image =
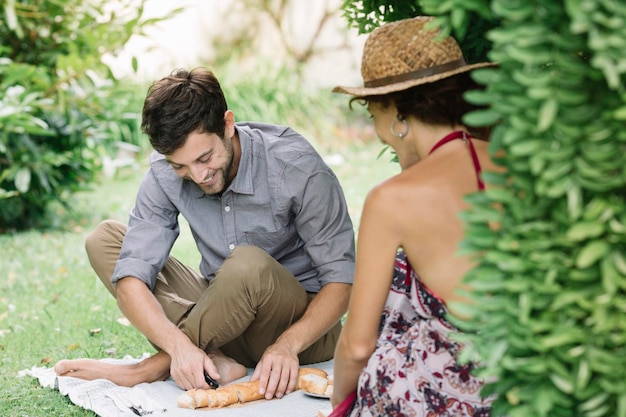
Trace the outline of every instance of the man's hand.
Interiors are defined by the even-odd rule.
[[[171,360],[170,369],[170,374],[179,387],[185,390],[196,388],[208,389],[209,387],[204,377],[205,372],[214,379],[219,381],[221,377],[215,365],[205,352],[188,341],[174,351],[170,353]]]
[[[265,399],[271,399],[274,397],[281,398],[286,394],[293,392],[295,388],[297,380],[299,368],[299,362],[297,354],[285,343],[278,342],[268,347],[259,361],[251,378],[252,381],[259,380],[259,390],[261,394],[265,394]]]
[[[299,366],[298,354],[302,352],[332,328],[346,311],[352,285],[339,283],[329,283],[322,288],[309,304],[303,316],[280,336],[275,343],[267,348],[257,365],[250,380],[259,380],[259,390],[268,399],[275,397],[279,398],[294,391],[297,381]]]
[[[196,388],[209,388],[203,376],[205,370],[214,379],[220,378],[215,365],[205,352],[195,346],[187,336],[169,320],[158,301],[144,282],[135,277],[127,277],[118,281],[116,288],[116,296],[119,307],[124,314],[138,330],[170,356],[170,374],[178,385],[185,390]]]

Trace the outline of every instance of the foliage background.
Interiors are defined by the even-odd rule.
[[[463,214],[468,234],[460,252],[474,254],[479,265],[465,277],[472,288],[472,306],[458,306],[470,320],[455,320],[466,333],[465,357],[482,361],[480,374],[490,379],[482,394],[497,395],[493,409],[494,416],[626,416],[626,383],[618,370],[626,369],[626,136],[624,125],[626,118],[626,3],[608,0],[588,1],[440,0],[406,1],[365,0],[344,2],[346,18],[366,33],[382,23],[423,14],[437,16],[443,32],[455,35],[470,63],[485,57],[500,64],[498,68],[475,71],[474,78],[487,86],[485,91],[468,94],[467,100],[490,105],[490,109],[467,115],[466,123],[476,125],[497,124],[491,139],[490,154],[509,171],[505,174],[485,173],[485,180],[497,188],[468,197],[475,207]]]
[[[52,203],[64,204],[73,192],[86,188],[93,182],[100,167],[100,157],[118,141],[133,141],[137,136],[136,118],[130,112],[139,110],[134,89],[120,84],[102,59],[104,55],[117,53],[131,37],[160,19],[146,19],[142,17],[144,1],[120,0],[115,9],[99,2],[78,0],[32,1],[5,1],[0,11],[0,160],[0,232],[54,225]]]

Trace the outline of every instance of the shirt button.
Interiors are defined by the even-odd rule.
[[[235,245],[234,244],[230,244],[229,247],[230,250],[232,251],[235,247]]]
[[[227,212],[229,212],[231,210],[230,206],[227,206],[223,209]]]

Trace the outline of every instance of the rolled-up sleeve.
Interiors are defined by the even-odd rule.
[[[331,282],[352,284],[354,272],[355,244],[353,226],[348,211],[344,195],[337,178],[328,168],[320,164],[320,168],[305,178],[304,185],[299,192],[293,194],[301,196],[295,207],[298,208],[295,219],[297,231],[305,243],[305,250],[310,258],[313,266],[318,272],[318,278],[322,286]],[[306,174],[300,171],[286,174],[292,178]],[[296,183],[289,181],[292,186]]]
[[[146,283],[152,291],[157,281],[157,276],[165,264],[175,241],[179,235],[178,216],[179,212],[166,195],[156,179],[152,170],[149,170],[139,188],[135,205],[130,214],[129,218],[128,229],[123,242],[119,258],[112,276],[113,284],[126,277],[135,277]]]

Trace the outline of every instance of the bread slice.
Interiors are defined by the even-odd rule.
[[[314,368],[308,367],[310,368],[300,368],[298,374],[298,379],[305,375],[314,374],[321,376],[325,378],[328,378],[328,373],[322,369]]]
[[[189,390],[179,396],[177,400],[177,404],[179,408],[182,408],[195,409],[196,407],[194,399],[192,395],[193,390]]]
[[[236,391],[233,385],[229,385],[221,387],[214,391],[217,398],[217,407],[224,407],[238,403],[239,399]]]
[[[299,379],[299,385],[301,389],[310,393],[321,395],[324,395],[328,386],[328,379],[325,377],[318,374],[312,373],[302,375]]]
[[[296,385],[296,389],[302,389],[306,391],[318,394],[323,394],[325,389],[328,384],[328,375],[326,371],[316,368],[300,368]]]
[[[242,403],[259,400],[264,398],[264,395],[259,393],[259,385],[258,381],[251,381],[238,383],[232,385],[238,397],[238,401]]]
[[[218,405],[217,398],[215,394],[215,390],[192,389],[179,396],[178,401],[178,406],[181,408],[189,408],[191,409],[209,407],[214,407]]]
[[[211,389],[207,390],[197,390],[199,391],[203,391],[204,393],[204,399],[203,397],[200,403],[199,401],[197,408],[207,407],[212,408],[217,407],[219,403],[216,391],[217,390]]]

